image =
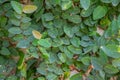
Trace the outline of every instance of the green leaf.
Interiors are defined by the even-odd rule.
[[[81,17],[78,15],[71,15],[73,16],[69,16],[68,19],[70,21],[74,23],[76,23],[76,24],[81,22]]]
[[[117,20],[119,28],[120,28],[120,15],[119,15]]]
[[[71,59],[73,57],[73,53],[71,53],[65,46],[64,51],[64,53],[67,57]]]
[[[15,76],[10,76],[5,80],[17,80],[17,77]]]
[[[73,45],[69,45],[68,48],[68,50],[72,52],[74,54],[82,54],[82,49],[79,47],[74,47]]]
[[[24,35],[20,34],[18,34],[14,36],[13,39],[17,41],[21,41],[19,40],[24,39]]]
[[[11,9],[12,7],[10,3],[6,3],[3,5],[3,9],[6,10],[6,11]],[[6,1],[8,0],[3,0]]]
[[[75,15],[80,13],[80,10],[78,6],[73,6],[75,7],[72,7],[66,11],[72,15]]]
[[[25,40],[21,40],[17,43],[16,47],[21,48],[27,48],[29,45],[29,41]]]
[[[8,31],[12,34],[18,34],[22,33],[22,30],[18,27],[12,27],[11,29],[10,27]]]
[[[108,64],[104,67],[104,71],[108,74],[114,74],[119,72],[119,70],[115,67],[109,64]]]
[[[81,14],[82,17],[89,17],[92,13],[94,9],[94,7],[90,7],[89,9],[85,10],[83,9],[80,14]]]
[[[120,67],[120,58],[116,58],[118,59],[114,59],[112,62],[112,64],[116,67]]]
[[[10,55],[11,54],[8,48],[4,47],[2,47],[1,51],[0,49],[0,54],[5,55]]]
[[[69,45],[70,43],[69,39],[66,35],[65,37],[61,38],[62,43],[66,45]]]
[[[38,55],[36,47],[31,46],[29,49],[29,53],[32,57],[37,58],[39,58],[39,53]]]
[[[12,54],[14,56],[18,56],[19,52],[16,48],[10,47],[9,50]]]
[[[107,12],[107,7],[103,6],[98,6],[94,9],[93,14],[93,19],[96,20],[101,18],[105,16]]]
[[[92,57],[91,59],[91,63],[94,67],[95,70],[102,70],[103,68],[103,66],[98,58]]]
[[[108,17],[101,19],[100,24],[101,24],[101,28],[106,28],[106,26],[109,26],[111,22],[110,21],[108,18]]]
[[[50,55],[49,60],[50,63],[54,63],[54,62],[58,61],[58,58],[54,51],[52,52],[47,53]]]
[[[36,31],[31,28],[29,28],[30,29],[24,30],[23,34],[25,35],[28,36],[28,35],[34,34],[33,37],[35,36],[36,37],[35,35],[37,35],[37,38],[40,38],[40,36],[39,36],[39,32],[38,32],[38,36],[37,33],[35,34]],[[32,32],[33,31],[33,32]],[[34,31],[35,31],[35,32]],[[31,33],[32,32],[32,33]],[[34,32],[34,33],[33,32]]]
[[[47,67],[45,63],[43,62],[42,62],[37,69],[37,72],[43,75],[46,75],[47,74],[46,67]]]
[[[50,21],[54,19],[54,17],[52,13],[47,13],[43,15],[44,20],[46,21]]]
[[[59,67],[56,66],[55,70],[54,68],[54,73],[58,75],[62,75],[63,74],[63,70]]]
[[[22,6],[19,2],[13,1],[11,1],[11,4],[13,8],[18,14],[22,14]]]
[[[120,49],[120,46],[114,45],[109,45],[107,46],[102,46],[101,48],[106,55],[113,58],[120,58],[120,51],[119,53]]]
[[[84,47],[90,46],[89,45],[89,43],[85,41],[80,41],[80,45]]]
[[[45,27],[48,28],[52,28],[53,26],[53,22],[52,21],[48,21],[46,22],[42,17],[42,22]]]
[[[10,20],[12,24],[16,26],[20,26],[20,22],[21,23],[19,19],[15,18],[11,18]]]
[[[55,38],[52,43],[52,46],[55,47],[61,46],[63,44],[60,38]]]
[[[16,14],[18,13],[14,12],[14,17],[18,19],[21,19],[22,17],[22,15],[20,14]]]
[[[72,80],[83,80],[82,77],[82,75],[80,74],[76,74],[74,75],[69,79]]]
[[[38,77],[38,80],[45,80],[45,78],[43,77]]]
[[[70,0],[66,1],[62,1],[61,8],[62,6],[62,10],[66,10],[69,9],[72,5],[72,1]]]
[[[112,34],[117,34],[119,29],[119,28],[117,20],[114,19],[114,21],[113,19],[110,25],[111,31],[112,29]]]
[[[53,38],[56,38],[58,35],[58,30],[55,28],[52,28],[48,29],[48,35]]]
[[[72,30],[70,26],[64,26],[64,32],[65,32],[67,36],[72,37],[73,37],[74,33],[73,34]]]
[[[111,0],[101,0],[102,2],[107,3],[111,3]]]
[[[6,40],[4,40],[2,44],[4,47],[9,47],[10,45],[10,43]]]
[[[30,19],[32,18],[27,17],[23,17],[21,20],[21,22],[26,23],[32,20]]]
[[[107,63],[108,63],[108,56],[102,51],[100,51],[99,56],[99,60],[103,66],[104,65]],[[105,61],[102,61],[103,60]]]
[[[70,16],[68,12],[64,12],[63,14],[62,12],[62,18],[64,19],[68,19],[69,15]]]
[[[38,44],[42,46],[47,48],[51,47],[51,44],[49,40],[47,39],[40,39],[38,42]]]
[[[49,0],[51,1],[51,5],[52,4],[55,6],[61,2],[61,0]]]
[[[81,62],[85,65],[90,65],[90,57],[86,57],[88,56],[84,57],[81,59]]]
[[[5,27],[5,26],[7,22],[7,18],[3,16],[0,16],[1,18],[0,19],[0,23],[1,27]]]
[[[57,75],[56,75],[52,73],[48,73],[46,77],[47,79],[48,80],[53,80],[57,78]]]
[[[54,19],[54,26],[58,28],[61,28],[63,26],[64,22],[62,19]]]
[[[65,63],[66,61],[66,55],[63,53],[58,53],[58,56],[61,62]]]
[[[36,18],[36,21],[39,21],[41,17],[42,13],[43,15],[44,9],[43,7],[42,10],[38,11],[40,12],[34,13],[34,17]],[[42,0],[41,1],[42,4]],[[41,6],[43,5],[39,5]],[[39,2],[39,4],[40,4],[40,3]],[[39,8],[40,8],[40,7],[39,6]],[[39,1],[40,1],[40,0],[39,0]]]
[[[80,31],[80,26],[78,25],[75,26],[71,28],[71,30],[72,28],[71,33],[75,34]]]
[[[119,4],[120,0],[111,0],[113,6],[117,6]]]
[[[110,26],[105,32],[105,38],[108,38],[112,36],[113,34]]]
[[[60,67],[53,64],[48,66],[48,71],[51,72],[52,72],[59,75],[63,73],[63,71]]]
[[[46,59],[50,57],[50,53],[49,55],[48,52],[45,50],[47,49],[45,49],[41,47],[39,48],[43,55]]]
[[[56,69],[56,65],[51,65],[53,64],[49,65],[48,66],[47,70],[50,72],[54,72]]]
[[[21,29],[25,29],[23,30],[27,29],[28,29],[28,28],[31,24],[31,22],[26,22],[28,23],[21,23]]]
[[[79,47],[80,45],[80,39],[78,37],[74,37],[70,39],[71,44],[76,47]]]
[[[99,71],[100,76],[104,79],[105,79],[105,72],[101,70],[102,71]]]
[[[80,0],[80,3],[82,7],[86,10],[89,8],[90,4],[90,0]]]

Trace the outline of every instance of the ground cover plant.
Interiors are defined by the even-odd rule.
[[[0,80],[120,80],[120,4],[120,0],[0,0]]]

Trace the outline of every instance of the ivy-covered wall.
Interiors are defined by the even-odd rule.
[[[0,0],[0,80],[120,80],[120,4],[120,0]]]

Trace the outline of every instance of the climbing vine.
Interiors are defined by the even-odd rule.
[[[120,20],[120,0],[0,0],[0,80],[119,80],[120,78]]]

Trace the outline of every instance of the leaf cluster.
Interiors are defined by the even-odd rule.
[[[109,80],[114,77],[119,80],[120,78],[120,20],[120,0],[32,0],[25,4],[22,3],[18,0],[0,0],[0,58],[0,80],[87,80]]]

